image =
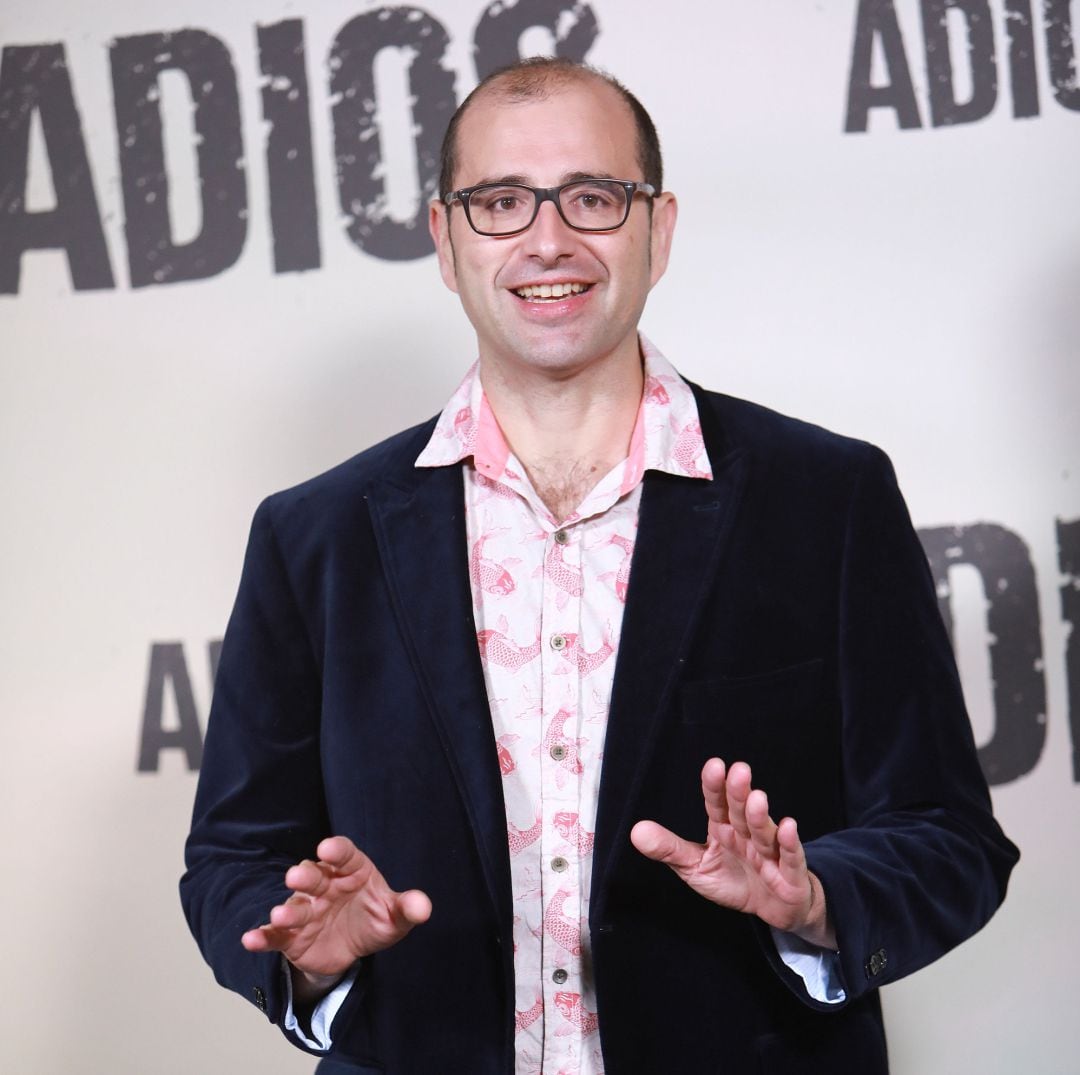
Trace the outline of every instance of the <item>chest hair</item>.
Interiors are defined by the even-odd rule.
[[[552,460],[526,466],[528,475],[539,497],[557,521],[562,522],[577,508],[584,498],[608,472],[614,464],[605,462],[589,463],[581,461]]]

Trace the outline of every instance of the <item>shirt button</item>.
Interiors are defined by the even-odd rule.
[[[555,984],[562,985],[568,980],[568,973],[565,969],[559,968],[554,971],[552,975],[552,980]]]
[[[565,530],[560,529],[554,533],[554,539],[558,544],[563,545],[567,544],[569,540],[569,536]]]
[[[552,869],[557,872],[563,872],[567,870],[569,865],[568,861],[564,858],[560,856],[557,856],[552,859],[550,864]]]
[[[556,744],[551,747],[549,753],[551,758],[556,761],[563,761],[567,755],[567,749],[565,745],[561,744]]]
[[[563,650],[567,644],[567,639],[562,634],[557,634],[551,637],[550,644],[554,650],[559,651]]]

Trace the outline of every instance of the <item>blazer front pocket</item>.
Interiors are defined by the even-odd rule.
[[[824,661],[817,658],[762,673],[739,676],[727,676],[684,684],[682,695],[681,720],[687,724],[709,724],[730,718],[733,713],[764,719],[782,719],[813,703],[821,691]]]
[[[758,674],[726,677],[688,683],[682,688],[679,736],[697,766],[713,756],[722,758],[728,766],[740,760],[751,766],[753,785],[766,791],[774,820],[788,815],[795,816],[805,839],[832,826],[840,815],[842,800],[842,768],[839,706],[827,680],[824,660],[813,659]]]

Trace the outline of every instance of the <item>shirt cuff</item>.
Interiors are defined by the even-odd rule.
[[[801,978],[809,996],[818,1002],[836,1005],[846,1000],[846,993],[839,983],[840,975],[839,953],[809,943],[794,934],[769,927],[779,956],[784,963]]]
[[[330,1028],[336,1015],[355,981],[359,972],[359,964],[355,965],[341,981],[316,1004],[310,1019],[310,1037],[297,1017],[293,1007],[293,989],[290,963],[282,956],[282,970],[285,981],[287,1003],[284,1019],[284,1028],[293,1033],[311,1050],[327,1051],[331,1046]]]

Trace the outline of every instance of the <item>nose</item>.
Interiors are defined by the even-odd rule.
[[[540,206],[536,217],[529,229],[524,234],[525,252],[545,264],[554,265],[562,258],[569,256],[574,252],[577,233],[564,222],[555,204],[551,201],[544,201]]]

